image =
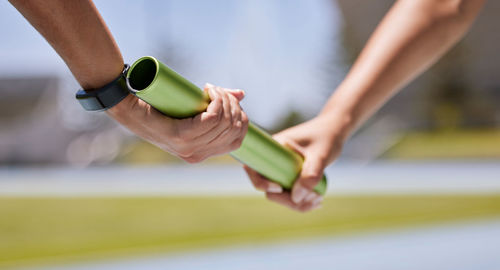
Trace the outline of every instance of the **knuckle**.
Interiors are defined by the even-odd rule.
[[[224,92],[227,97],[229,102],[233,103],[234,102],[238,100],[228,91],[226,89]]]
[[[220,95],[218,96],[214,99],[214,102],[216,102],[218,106],[222,106],[222,105],[224,102],[223,97]]]
[[[238,129],[242,128],[243,125],[241,124],[244,124],[240,121],[233,121],[232,124],[232,128],[236,130],[240,130]]]
[[[214,93],[213,98],[212,97],[211,102],[220,102],[222,99],[222,97],[216,87],[214,88],[212,88]]]
[[[209,113],[207,112],[202,119],[202,121],[210,123],[213,123],[217,121],[218,119],[218,114],[214,113]]]
[[[322,173],[317,171],[307,171],[303,173],[302,176],[303,179],[309,182],[317,180],[322,177]]]
[[[320,179],[318,178],[302,178],[302,180],[300,184],[307,189],[312,190],[313,190],[315,186],[316,186]]]
[[[235,107],[234,107],[232,109],[231,107],[231,112],[232,116],[237,117],[238,115],[239,113],[240,115],[239,108]]]
[[[222,98],[218,96],[212,98],[209,104],[209,108],[212,108],[214,110],[219,107],[221,106],[222,102]]]
[[[246,113],[242,111],[241,114],[241,120],[243,124],[247,125],[249,121],[248,117]]]
[[[221,97],[219,96],[213,96],[215,97],[211,97],[211,100],[209,104],[212,103],[220,102],[221,101]]]

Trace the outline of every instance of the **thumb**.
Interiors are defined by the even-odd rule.
[[[296,181],[293,187],[291,196],[293,202],[297,204],[302,202],[306,197],[312,193],[314,193],[313,188],[318,184],[322,177],[324,168],[325,161],[317,155],[310,155],[305,158],[303,165],[302,170],[299,177]]]

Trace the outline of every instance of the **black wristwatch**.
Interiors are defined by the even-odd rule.
[[[103,111],[111,108],[117,104],[127,96],[129,92],[126,82],[126,74],[130,65],[126,64],[122,72],[116,79],[102,87],[97,89],[87,90],[80,89],[76,94],[76,98],[85,110],[90,111]]]

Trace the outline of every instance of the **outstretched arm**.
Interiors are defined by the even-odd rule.
[[[117,45],[96,8],[91,1],[38,0],[10,0],[11,4],[28,20],[56,51],[66,63],[81,86],[85,89],[94,89],[105,85],[117,77],[123,69],[124,61]]]
[[[163,115],[141,100],[132,95],[128,95],[125,99],[107,111],[109,115],[138,135],[149,141],[189,162],[198,162],[210,156],[225,153],[238,148],[246,132],[248,119],[238,103],[244,96],[243,91],[233,91],[212,86],[208,86],[204,89],[209,92],[212,101],[207,111],[193,118],[182,120],[173,119]],[[70,1],[66,0],[9,0],[50,44],[66,63],[77,80],[84,89],[89,90],[101,87],[118,77],[124,67],[124,61],[117,45],[96,8],[91,0]]]
[[[318,116],[307,122],[281,132],[275,136],[277,140],[294,148],[306,157],[302,172],[290,193],[271,193],[273,185],[254,172],[247,169],[250,177],[255,186],[268,191],[267,196],[272,200],[297,210],[306,211],[319,206],[321,198],[311,190],[319,181],[325,167],[337,157],[344,142],[352,133],[358,127],[399,90],[429,67],[462,38],[476,17],[485,1],[478,0],[398,0],[379,25],[364,48],[345,79],[334,93]]]
[[[473,22],[485,1],[481,0],[399,0],[390,10],[375,31],[356,61],[348,75],[325,106],[321,115],[328,115],[338,109],[343,111],[345,115],[350,116],[350,123],[345,135],[346,137],[361,124],[398,91],[432,65],[463,37]]]

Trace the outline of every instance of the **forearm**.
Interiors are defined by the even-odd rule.
[[[100,87],[108,83],[119,75],[123,68],[124,63],[119,49],[112,36],[91,0],[70,1],[66,0],[10,0],[11,4],[27,19],[58,53],[66,63],[77,80],[84,89],[92,89]]]
[[[337,115],[343,115],[343,119],[337,119],[344,126],[342,134],[337,134],[345,140],[351,133],[399,90],[434,63],[462,37],[474,20],[484,1],[480,0],[451,1],[423,0],[400,0],[391,9],[377,28],[358,58],[347,76],[327,103],[320,115],[327,118]]]
[[[116,105],[107,111],[108,115],[136,134],[163,149],[189,162],[199,162],[210,156],[221,154],[236,150],[240,146],[248,127],[248,118],[239,105],[239,101],[243,98],[244,92],[210,86],[206,86],[205,90],[209,93],[211,101],[206,111],[194,117],[185,119],[176,119],[165,116],[145,102],[130,94]],[[101,87],[115,79],[122,71],[124,63],[120,52],[112,36],[91,0],[9,0],[44,37],[64,60],[78,81],[85,90],[90,90]]]

